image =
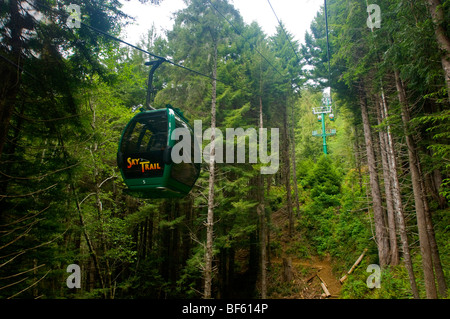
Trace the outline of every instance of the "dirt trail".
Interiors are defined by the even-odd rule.
[[[338,298],[340,293],[341,285],[338,278],[332,273],[332,267],[331,258],[329,257],[322,259],[316,256],[315,256],[310,259],[300,259],[295,257],[285,256],[291,258],[292,262],[293,272],[298,273],[293,276],[302,279],[297,281],[300,286],[304,286],[307,283],[310,288],[310,293],[302,295],[307,298],[312,298],[323,297],[322,295],[323,291],[320,285],[321,280],[325,283],[328,290],[331,295],[331,298]],[[271,259],[271,263],[283,264],[283,258],[277,257]],[[300,275],[299,268],[305,268],[309,271],[307,275]]]
[[[277,237],[281,244],[281,253],[276,256],[271,256],[270,263],[283,265],[283,258],[290,258],[292,262],[292,269],[295,283],[302,292],[288,297],[289,298],[324,298],[323,294],[323,290],[320,284],[322,280],[325,284],[332,298],[338,298],[340,294],[341,284],[336,276],[332,271],[333,265],[330,255],[326,257],[312,256],[308,258],[299,258],[293,253],[286,253],[294,250],[288,248],[291,247],[301,239],[297,236],[292,237],[287,236],[284,212],[285,211],[281,210],[273,214],[272,222],[281,229],[281,233],[275,234],[274,232],[272,238]]]
[[[313,257],[310,261],[307,262],[295,259],[292,260],[293,265],[301,265],[307,267],[315,268],[318,270],[317,273],[321,280],[323,280],[326,284],[327,288],[331,294],[332,298],[338,297],[341,289],[341,284],[334,274],[333,275],[332,268],[331,259],[328,255],[326,258],[322,260],[317,257]]]

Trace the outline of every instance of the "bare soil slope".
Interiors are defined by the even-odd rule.
[[[282,209],[272,214],[272,223],[273,227],[270,234],[271,240],[279,243],[281,247],[275,250],[271,250],[269,262],[268,298],[304,299],[338,298],[340,293],[341,284],[337,275],[333,273],[333,264],[330,256],[322,257],[308,253],[306,257],[298,257],[305,252],[299,253],[297,248],[302,241],[299,234],[295,233],[293,237],[288,236],[287,217],[285,211]],[[327,289],[330,295],[324,294]],[[322,283],[325,284],[325,290]],[[286,274],[290,272],[290,276]]]

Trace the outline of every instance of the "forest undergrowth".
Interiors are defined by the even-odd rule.
[[[300,222],[296,222],[297,230],[293,236],[289,235],[285,209],[280,209],[272,215],[270,256],[268,260],[268,298],[279,299],[399,299],[408,299],[412,298],[406,271],[404,265],[391,266],[381,272],[380,288],[368,288],[367,279],[372,273],[366,271],[368,266],[376,262],[377,257],[373,253],[365,254],[361,260],[343,282],[340,282],[357,260],[358,254],[353,253],[354,260],[347,258],[347,260],[337,257],[336,252],[318,252],[305,237],[305,233],[300,228]],[[448,211],[440,211],[436,216],[436,233],[443,257],[450,253],[449,246],[445,238],[448,231]],[[449,273],[449,259],[444,257],[443,262],[445,274]],[[416,255],[414,259],[414,266],[418,269],[421,262],[421,257]],[[418,282],[423,285],[423,278],[417,270]],[[326,295],[320,283],[324,283],[330,295]],[[290,275],[285,274],[290,271]]]
[[[186,6],[173,14],[173,28],[159,32],[159,26],[152,26],[135,46],[125,45],[124,27],[133,20],[123,12],[120,1],[99,0],[79,2],[84,24],[72,29],[63,19],[72,1],[26,1],[0,1],[0,198],[0,298],[56,299],[347,298],[366,299],[370,298],[429,299],[449,298],[450,281],[450,111],[450,0],[377,0],[383,19],[381,28],[368,28],[367,1],[327,0],[317,13],[300,43],[281,21],[269,36],[257,22],[247,23],[230,0],[185,0]],[[164,110],[168,104],[181,110],[190,123],[202,122],[201,173],[187,196],[181,199],[143,199],[130,195],[118,165],[118,149],[124,129],[134,115],[143,110],[148,97],[152,108]],[[250,133],[269,128],[267,157]],[[207,132],[226,132],[229,127],[247,132],[228,141]],[[149,60],[163,56],[165,60],[149,83]],[[273,173],[261,175],[261,168],[269,163],[278,169]],[[370,288],[367,280],[378,275],[379,288]],[[238,158],[228,161],[229,150],[237,150]],[[367,272],[369,266],[382,269],[380,274]],[[251,159],[259,146],[258,159]],[[344,283],[339,281],[352,268]],[[77,288],[69,279],[78,279]],[[140,1],[151,7],[153,1]],[[241,148],[244,160],[238,160]],[[70,275],[68,269],[80,270]]]
[[[288,226],[286,222],[285,209],[281,209],[272,215],[272,230],[271,235],[275,248],[271,252],[269,259],[269,273],[268,298],[281,299],[308,299],[339,298],[341,286],[339,280],[333,270],[333,262],[330,256],[320,256],[314,252],[310,254],[307,247],[308,243],[303,240],[300,232],[296,232],[293,237],[288,234]],[[321,282],[325,284],[331,296],[325,296],[323,288],[321,286]],[[285,272],[292,272],[286,276]]]

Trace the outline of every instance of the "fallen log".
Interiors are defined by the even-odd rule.
[[[326,298],[332,297],[331,296],[331,295],[326,286],[323,282],[321,282],[321,286],[324,292],[325,293],[321,295]]]
[[[358,265],[362,260],[364,256],[367,251],[367,248],[366,248],[356,261],[348,272],[339,280],[341,284],[347,279],[348,275],[350,275],[353,271]]]
[[[318,274],[316,273],[314,274],[307,279],[306,282],[308,283]]]
[[[316,273],[316,276],[319,278],[321,286],[324,292],[324,294],[322,294],[322,297],[329,298],[327,297],[331,297],[331,293],[329,292],[328,287],[325,281],[320,277],[318,273]]]
[[[324,283],[326,287],[328,287],[325,281],[320,277],[318,273],[316,275],[322,283]]]
[[[330,292],[329,292],[325,281],[317,274],[318,279],[319,278],[321,282],[321,286],[323,290],[325,295],[326,296],[323,296],[327,298],[331,296]]]

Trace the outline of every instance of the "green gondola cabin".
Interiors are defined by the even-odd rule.
[[[134,116],[124,129],[119,145],[117,156],[117,162],[123,178],[128,188],[127,192],[134,196],[144,198],[159,198],[182,197],[186,196],[195,184],[200,172],[200,163],[194,163],[194,143],[197,143],[192,129],[187,120],[179,110],[167,105],[166,109],[160,109],[140,112]],[[174,163],[171,159],[171,150],[177,141],[171,139],[172,132],[177,128],[185,128],[189,130],[191,138],[191,162]]]

